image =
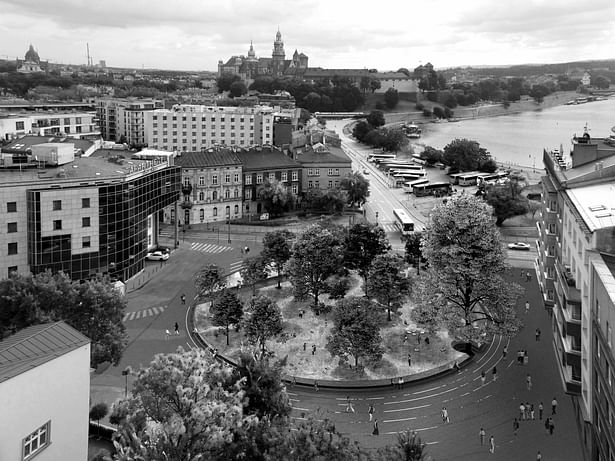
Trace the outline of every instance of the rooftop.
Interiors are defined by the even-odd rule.
[[[317,143],[312,146],[308,145],[296,149],[296,158],[298,162],[302,164],[313,163],[330,163],[347,164],[348,168],[352,164],[350,159],[341,148],[332,146],[326,146],[320,143]]]
[[[575,206],[581,217],[591,232],[600,229],[615,227],[615,180],[610,183],[598,184],[581,187],[572,188],[565,191]]]
[[[175,157],[174,164],[183,168],[190,168],[209,167],[229,165],[241,165],[242,162],[232,150],[224,148],[211,148],[204,151],[192,152],[187,152],[183,153],[179,156]]]
[[[34,145],[49,143],[65,143],[74,144],[76,154],[78,151],[85,152],[95,144],[91,141],[81,139],[77,139],[66,137],[39,136],[35,135],[26,135],[0,148],[0,152],[9,153],[24,153]]]
[[[0,383],[10,379],[67,353],[90,343],[88,338],[62,321],[56,323],[36,325],[26,328],[0,341]]]
[[[244,171],[249,170],[260,170],[272,168],[296,168],[300,167],[300,164],[277,148],[269,146],[264,146],[262,147],[255,147],[248,149],[237,151],[236,154],[243,165]]]

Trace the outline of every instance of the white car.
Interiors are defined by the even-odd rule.
[[[363,173],[364,175],[368,175],[370,174],[368,169],[363,169]]]
[[[161,251],[153,251],[155,252],[151,252],[147,253],[146,258],[147,260],[156,261],[165,261],[169,259],[169,254],[166,253]]]
[[[521,250],[528,251],[531,249],[531,245],[523,242],[514,242],[516,243],[512,243],[508,244],[508,248],[512,250]]]

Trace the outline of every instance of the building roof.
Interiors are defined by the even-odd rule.
[[[326,146],[320,143],[313,146],[304,146],[296,149],[296,158],[299,163],[304,164],[323,164],[328,163],[339,164],[343,166],[351,167],[351,160],[340,147]]]
[[[0,383],[10,379],[67,353],[90,343],[88,338],[64,322],[60,321],[55,323],[36,325],[26,328],[0,341]]]
[[[25,135],[4,146],[0,150],[1,152],[10,153],[24,153],[34,145],[49,143],[66,143],[73,144],[75,151],[80,151],[85,152],[95,144],[91,141],[81,139],[77,139],[66,137],[40,136],[34,135]]]
[[[183,153],[174,159],[174,164],[183,168],[196,168],[231,165],[241,165],[242,162],[232,150],[224,148],[211,148],[204,151],[190,152]]]
[[[243,166],[244,171],[255,170],[263,170],[275,168],[297,168],[301,165],[278,149],[273,147],[263,146],[265,147],[256,147],[236,152],[236,154]]]
[[[565,190],[579,214],[591,232],[601,229],[615,227],[615,181],[608,183],[598,184],[582,187],[573,188]]]

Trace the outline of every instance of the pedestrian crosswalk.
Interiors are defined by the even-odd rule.
[[[245,266],[245,265],[244,261],[237,261],[230,264],[230,272],[232,273],[241,271]]]
[[[233,247],[221,245],[207,243],[191,242],[191,250],[198,251],[206,253],[221,253],[225,251],[233,250]]]
[[[132,312],[126,313],[123,318],[123,322],[130,321],[157,315],[161,314],[165,310],[166,306],[154,306],[156,307],[147,308]]]
[[[380,227],[386,232],[396,232],[399,230],[396,225],[391,223],[386,223],[388,224],[380,224]]]

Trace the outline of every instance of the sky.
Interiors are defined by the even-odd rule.
[[[234,55],[246,55],[252,40],[257,57],[270,57],[277,30],[281,31],[288,60],[296,49],[308,55],[310,67],[337,68],[375,68],[381,71],[415,67],[430,62],[438,69],[459,66],[500,65],[565,62],[592,59],[615,59],[615,0],[289,0],[0,0],[0,59],[22,59],[31,42],[43,60],[67,64],[85,64],[87,60],[86,44],[95,63],[103,59],[109,67],[149,68],[196,71],[204,70],[217,71],[217,63]]]

